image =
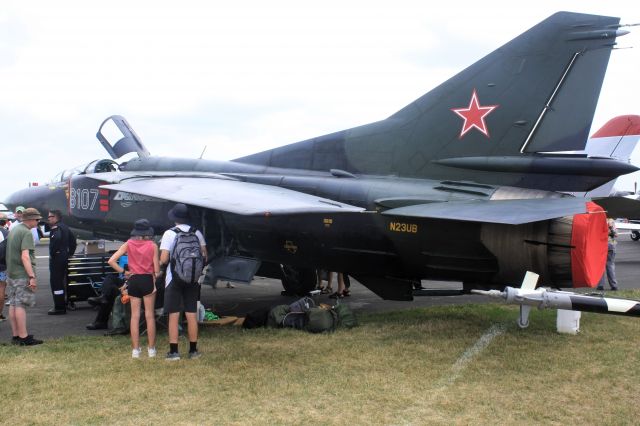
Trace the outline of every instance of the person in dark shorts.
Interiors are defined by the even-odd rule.
[[[200,358],[200,354],[197,350],[198,326],[196,313],[200,289],[200,284],[184,283],[174,278],[170,266],[166,270],[165,291],[165,303],[164,310],[169,316],[169,323],[168,328],[170,349],[166,356],[166,361],[175,361],[180,359],[178,348],[178,324],[180,312],[183,306],[188,325],[187,330],[190,344],[189,355],[190,359]],[[168,216],[182,232],[187,232],[191,229],[187,206],[179,202],[169,211]],[[165,265],[169,264],[172,250],[176,240],[177,232],[173,228],[166,231],[163,235],[160,247],[160,264]],[[204,237],[200,231],[194,231],[200,243],[201,251],[206,263],[207,252]]]
[[[134,228],[131,232],[131,238],[120,247],[107,262],[117,273],[124,273],[127,284],[127,289],[131,304],[131,312],[130,331],[132,346],[132,358],[140,358],[141,352],[139,338],[139,326],[142,302],[144,303],[148,342],[148,355],[151,359],[156,356],[155,340],[156,336],[154,300],[156,296],[155,279],[160,275],[159,254],[158,248],[153,239],[154,231],[147,219],[139,219],[134,223]],[[126,254],[128,258],[128,270],[123,269],[118,263],[119,258]]]

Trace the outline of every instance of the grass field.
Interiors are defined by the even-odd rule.
[[[555,311],[532,311],[530,328],[521,331],[515,324],[518,308],[495,304],[485,304],[418,309],[363,316],[359,327],[330,334],[314,335],[292,330],[242,330],[234,327],[201,329],[200,348],[204,355],[200,360],[163,361],[167,335],[160,335],[158,359],[131,360],[128,337],[70,337],[27,349],[3,344],[0,348],[0,392],[4,422],[13,424],[302,424],[639,424],[640,367],[638,351],[640,319],[586,313],[582,317],[580,334],[572,337],[555,333]],[[640,292],[627,292],[624,296],[640,300]],[[181,340],[181,351],[186,351],[186,342]]]

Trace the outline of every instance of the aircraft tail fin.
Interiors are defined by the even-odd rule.
[[[322,171],[340,169],[356,174],[389,175],[418,178],[469,180],[510,185],[536,185],[521,182],[521,174],[530,172],[528,164],[519,160],[511,161],[508,173],[493,166],[484,169],[485,160],[505,157],[509,160],[544,151],[573,150],[584,148],[610,56],[617,37],[628,33],[619,29],[619,18],[563,12],[551,16],[462,71],[385,120],[300,142],[242,158],[235,161],[274,167],[308,169]],[[471,163],[464,161],[469,157],[475,158]],[[591,180],[589,185],[572,185],[593,187]]]

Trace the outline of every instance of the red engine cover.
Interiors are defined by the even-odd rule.
[[[574,215],[571,240],[572,249],[571,254],[571,262],[573,287],[596,287],[604,272],[606,262],[608,246],[608,228],[606,220],[606,214],[600,206],[592,202],[587,202],[586,206],[589,213]]]

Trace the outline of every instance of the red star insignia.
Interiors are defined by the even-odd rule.
[[[469,131],[473,128],[475,128],[489,138],[489,133],[484,118],[500,105],[480,106],[475,88],[474,88],[468,108],[452,108],[451,111],[452,111],[464,119],[463,126],[459,136],[460,139]]]

